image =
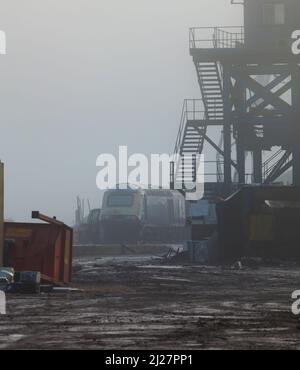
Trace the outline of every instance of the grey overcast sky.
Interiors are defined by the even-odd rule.
[[[229,0],[0,0],[0,29],[6,32],[8,55],[0,57],[0,113],[1,120],[0,157],[6,167],[5,186],[6,217],[21,220],[29,219],[31,210],[39,210],[51,216],[55,215],[69,223],[74,219],[75,200],[77,195],[91,200],[93,206],[99,206],[100,195],[95,182],[97,171],[95,164],[97,156],[102,153],[116,153],[119,145],[128,145],[130,153],[171,153],[175,143],[183,99],[199,97],[199,90],[193,64],[188,51],[188,28],[194,26],[242,25],[242,10],[240,6],[231,6]]]

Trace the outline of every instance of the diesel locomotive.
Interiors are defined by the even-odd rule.
[[[127,188],[123,190],[121,189],[107,190],[104,194],[100,219],[101,235],[102,241],[110,243],[129,242],[133,243],[138,242],[180,242],[188,239],[189,228],[186,224],[187,214],[185,197],[177,191],[165,190],[148,190]]]

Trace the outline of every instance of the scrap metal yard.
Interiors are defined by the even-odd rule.
[[[4,1],[0,6],[2,23],[7,31],[0,30],[1,91],[0,212],[0,350],[97,350],[97,366],[168,367],[203,365],[202,350],[300,350],[300,19],[300,0],[231,0],[149,1],[133,0],[47,1],[29,0],[21,2]]]
[[[134,254],[116,257],[75,257],[73,265],[73,282],[71,286],[81,290],[66,292],[44,293],[40,296],[34,295],[8,295],[7,316],[0,316],[0,349],[112,349],[129,350],[140,349],[163,350],[234,349],[300,349],[300,319],[291,312],[291,294],[299,285],[299,266],[292,264],[277,264],[273,266],[244,267],[236,270],[231,267],[208,267],[167,260],[160,256]]]

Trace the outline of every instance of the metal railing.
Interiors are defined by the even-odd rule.
[[[285,151],[281,149],[277,151],[263,163],[263,180],[267,182],[268,178],[275,174],[276,169],[277,170],[281,170],[279,169],[288,163],[289,163],[292,152],[290,151]]]
[[[189,39],[190,41],[190,49],[199,49],[222,48],[241,48],[244,46],[245,38],[244,26],[236,26],[232,27],[228,26],[229,27],[206,27],[190,28],[190,35]]]
[[[180,154],[181,144],[182,144],[185,132],[186,124],[188,121],[197,120],[204,120],[206,116],[205,115],[205,111],[204,106],[202,100],[198,99],[186,99],[184,101],[181,118],[179,129],[175,146],[174,153],[175,154]]]
[[[281,148],[280,149],[271,155],[263,164],[263,174],[264,180],[266,179],[278,162],[278,161],[284,152]]]

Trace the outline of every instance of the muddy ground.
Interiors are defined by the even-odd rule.
[[[300,288],[300,267],[290,266],[260,267],[256,269],[233,270],[216,267],[193,266],[182,263],[171,264],[160,258],[151,256],[136,257],[102,258],[93,257],[76,258],[74,262],[74,278],[72,286],[82,289],[83,292],[44,294],[37,296],[8,295],[7,316],[0,316],[0,349],[155,349],[176,350],[221,349],[300,349],[300,319],[291,313],[291,293]]]

